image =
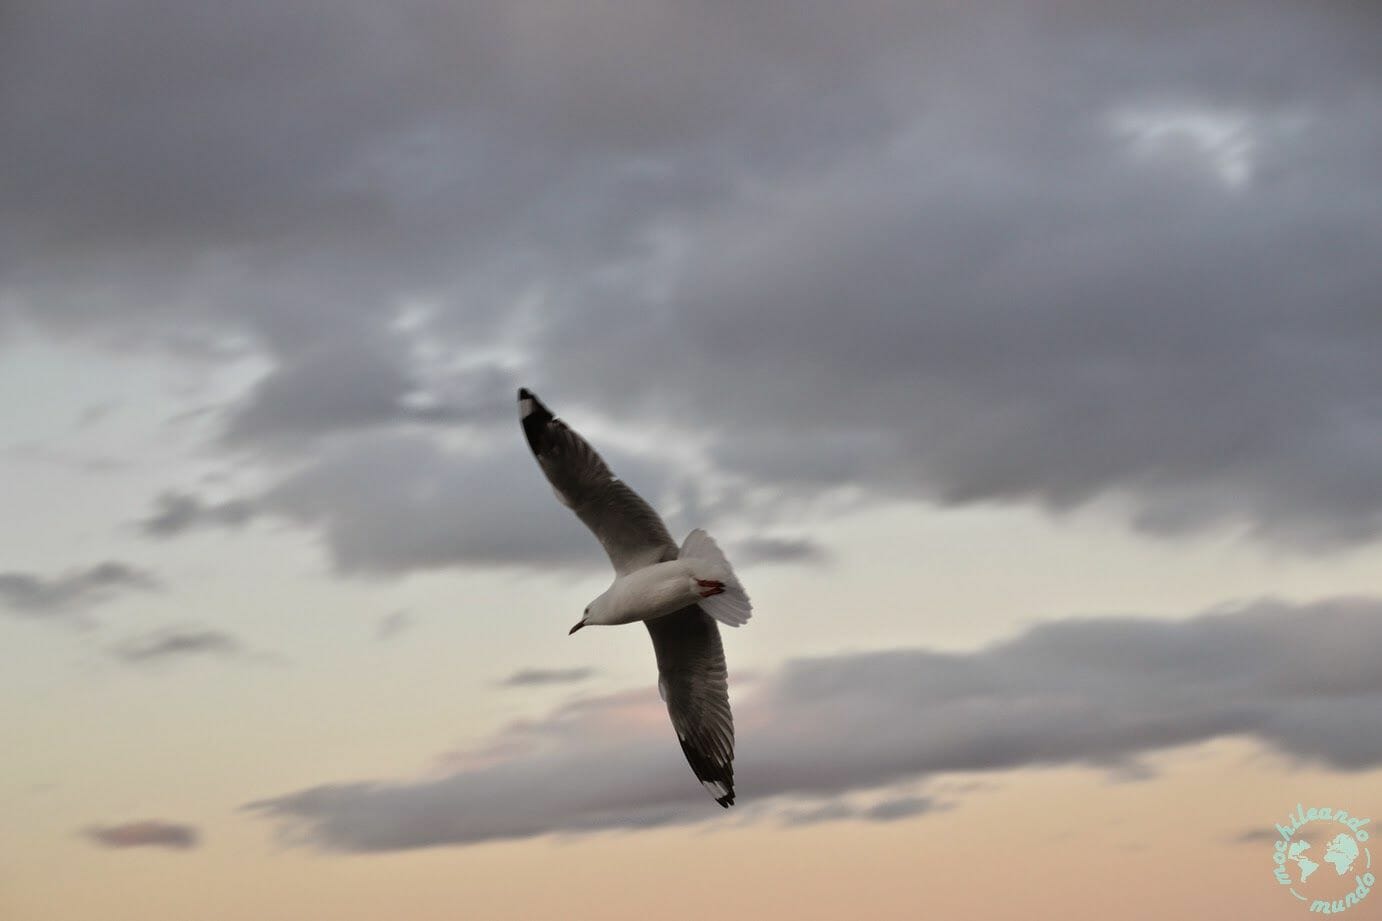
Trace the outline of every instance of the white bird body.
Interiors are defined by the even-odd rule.
[[[689,561],[678,559],[649,566],[615,579],[609,588],[592,602],[584,619],[586,625],[615,625],[650,619],[671,613],[699,600],[695,564]]]
[[[581,621],[572,628],[572,632],[591,625],[619,625],[657,618],[699,603],[716,619],[731,626],[739,626],[751,616],[750,603],[730,565],[711,537],[702,530],[696,529],[689,534],[676,559],[646,566],[616,577],[611,586],[588,606]]]

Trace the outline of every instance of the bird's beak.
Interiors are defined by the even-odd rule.
[[[569,630],[568,635],[573,634],[588,624],[585,619],[582,619],[582,620],[578,622]]]

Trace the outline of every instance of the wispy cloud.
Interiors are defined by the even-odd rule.
[[[861,811],[861,817],[870,821],[881,822],[897,821],[935,811],[938,807],[932,798],[920,796],[909,796],[883,800]]]
[[[940,773],[1000,770],[1058,763],[1118,768],[1141,754],[1228,736],[1247,736],[1289,757],[1348,771],[1382,764],[1382,600],[1358,599],[1298,606],[1265,602],[1176,621],[1142,618],[1084,618],[1049,622],[975,652],[946,653],[915,649],[793,660],[734,701],[740,742],[736,772],[742,799],[835,796],[918,780]],[[703,793],[685,771],[654,693],[605,695],[564,703],[542,719],[513,724],[451,775],[439,778],[327,785],[255,802],[252,810],[296,825],[320,848],[349,851],[375,851],[704,820]],[[883,805],[863,817],[881,821],[930,808],[928,800]]]
[[[105,602],[132,591],[149,591],[158,587],[158,580],[148,571],[118,561],[107,561],[85,568],[75,569],[52,576],[13,571],[0,573],[0,606],[17,614],[40,617],[68,614]]]
[[[806,826],[858,818],[858,810],[841,799],[837,799],[804,808],[787,808],[778,813],[781,823],[788,826]]]
[[[239,640],[228,634],[217,630],[203,629],[199,630],[170,630],[130,641],[116,648],[114,652],[117,658],[132,664],[144,664],[193,657],[229,657],[243,654],[245,650]]]
[[[516,671],[499,683],[504,687],[513,687],[535,686],[579,683],[587,680],[595,674],[594,670],[589,668],[545,669],[530,668]]]
[[[883,798],[867,806],[854,805],[842,798],[831,799],[817,805],[805,807],[786,807],[779,812],[779,820],[786,826],[802,826],[847,820],[877,822],[890,822],[903,820],[950,808],[928,796],[900,796]]]
[[[209,502],[189,493],[169,491],[161,494],[155,499],[155,509],[144,519],[139,522],[139,528],[146,535],[157,537],[170,537],[201,527],[238,527],[248,522],[255,514],[253,503],[243,499],[233,499],[220,502]]]
[[[83,832],[88,839],[98,846],[115,849],[140,848],[162,848],[176,850],[189,850],[199,845],[200,835],[195,826],[156,820],[146,820],[113,825],[89,827]]]
[[[411,628],[413,624],[412,614],[406,610],[399,610],[386,615],[378,622],[375,632],[376,639],[383,641],[394,639]]]

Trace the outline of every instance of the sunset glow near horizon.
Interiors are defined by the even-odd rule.
[[[1290,847],[1325,807],[1374,832],[1382,803],[1382,213],[1369,194],[1382,181],[1382,8],[1365,3],[876,3],[737,8],[691,3],[186,3],[11,3],[0,19],[0,688],[0,920],[703,919],[1282,919],[1310,917],[1311,900],[1359,891],[1381,854],[1327,855],[1328,838]],[[530,386],[663,514],[676,541],[703,526],[725,547],[754,601],[752,622],[722,631],[737,733],[735,806],[719,809],[688,769],[657,693],[654,655],[641,625],[566,631],[612,576],[599,545],[555,498],[525,446],[514,400]],[[1346,913],[1376,917],[1382,895],[1372,891]]]

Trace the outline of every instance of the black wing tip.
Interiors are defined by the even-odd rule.
[[[540,455],[545,429],[554,417],[545,405],[528,388],[519,388],[518,397],[520,408],[520,418],[527,442],[535,455]]]
[[[720,763],[704,754],[685,740],[680,740],[682,749],[696,777],[719,805],[726,809],[735,802],[734,777],[732,761]]]

